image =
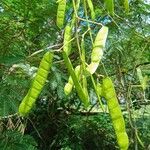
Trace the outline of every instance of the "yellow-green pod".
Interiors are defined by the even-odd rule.
[[[104,94],[104,96],[107,101],[109,112],[112,120],[113,126],[115,130],[116,135],[118,143],[119,146],[121,150],[127,150],[129,145],[129,141],[128,136],[126,132],[125,123],[121,110],[120,106],[118,102],[117,96],[116,95],[114,86],[110,78],[108,77],[107,77],[103,79],[102,88],[102,90]]]
[[[117,119],[114,121],[113,122],[113,126],[116,132],[120,133],[121,132],[125,132],[125,123],[123,118],[118,118],[118,121]],[[115,123],[117,121],[119,122],[117,124]],[[118,142],[120,140],[119,138]],[[118,135],[117,134],[117,136],[118,136]],[[117,139],[118,139],[118,138],[117,137]]]
[[[129,0],[124,0],[124,6],[126,13],[129,13]]]
[[[71,50],[71,42],[70,42],[72,34],[72,29],[70,25],[69,24],[65,27],[64,38],[64,43],[63,41],[64,46],[63,50],[65,51],[67,55],[69,55]]]
[[[115,90],[111,88],[111,90],[108,90],[106,94],[105,92],[105,97],[109,100],[115,97],[116,97],[116,95]]]
[[[108,106],[110,114],[111,114],[111,117],[113,121],[120,119],[122,116],[122,114],[121,109],[119,105],[120,104],[116,105],[117,106],[111,109],[110,108],[109,106]],[[109,103],[109,102],[107,99],[107,103]],[[112,100],[113,100],[113,99],[112,98]],[[114,100],[115,100],[115,99],[114,98]],[[109,105],[110,105],[111,104],[109,104]]]
[[[86,69],[86,71],[90,73],[91,74],[93,74],[96,70],[98,67],[103,55],[103,50],[105,46],[106,41],[108,33],[108,28],[105,26],[103,26],[99,31],[95,39],[92,52],[91,58],[91,62]]]
[[[73,81],[71,77],[71,75],[68,80],[68,84],[67,82],[64,88],[64,91],[66,95],[69,95],[71,92],[73,88],[73,84],[74,86]]]
[[[93,5],[92,0],[87,0],[87,3],[91,13],[91,17],[94,21],[95,17],[95,13]]]
[[[85,75],[82,75],[82,79],[83,87],[83,92],[85,93],[86,97],[88,97],[89,100],[89,96],[87,88],[87,80]]]
[[[85,94],[79,81],[76,75],[71,62],[67,54],[65,54],[67,53],[63,51],[63,56],[65,64],[68,69],[68,71],[70,74],[74,84],[79,97],[82,102],[83,102],[85,107],[88,107],[89,105],[89,99],[86,94]]]
[[[50,69],[52,64],[53,54],[51,52],[47,52],[43,57],[40,64],[39,68],[35,77],[32,83],[32,85],[27,94],[21,103],[19,107],[19,113],[22,117],[23,116],[27,115],[32,108],[35,103],[35,102],[41,91],[45,83]]]
[[[96,89],[100,97],[104,96],[103,95],[102,86],[99,82],[98,84],[97,82]]]
[[[56,23],[57,21],[57,26],[60,28],[62,28],[64,24],[65,13],[66,9],[66,0],[59,0],[58,3],[57,15],[57,19]]]
[[[128,140],[128,136],[126,132],[120,132],[120,134],[119,132],[117,136],[119,140],[118,139],[118,144],[121,145],[120,149],[123,150],[128,150],[129,141]]]
[[[147,83],[149,80],[147,76],[145,76],[143,77],[141,69],[139,67],[135,69],[137,69],[137,75],[139,79],[141,86],[143,90],[147,90],[145,89],[149,86],[147,86]]]
[[[114,98],[111,98],[109,101],[109,110],[112,110],[118,106],[118,101],[114,100]]]
[[[104,3],[105,3],[105,7],[110,15],[114,16],[114,0],[105,0]]]
[[[68,80],[68,83],[65,85],[64,90],[65,94],[68,95],[70,94],[73,88],[74,85],[71,75]],[[81,69],[79,64],[75,69],[75,73],[78,79],[79,79],[81,72],[80,73]]]

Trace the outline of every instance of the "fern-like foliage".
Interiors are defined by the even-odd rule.
[[[37,150],[37,144],[33,138],[31,136],[27,135],[23,135],[17,131],[8,131],[10,130],[7,131],[0,135],[0,149],[3,150]]]

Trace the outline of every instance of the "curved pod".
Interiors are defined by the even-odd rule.
[[[91,62],[86,69],[86,71],[90,73],[91,74],[93,74],[96,70],[98,67],[103,55],[103,50],[105,46],[106,41],[108,33],[108,28],[105,26],[103,26],[99,31],[95,39],[92,52],[91,58]]]
[[[87,96],[84,92],[80,83],[79,82],[79,81],[76,75],[71,62],[67,54],[65,54],[67,53],[63,51],[63,55],[64,61],[69,73],[70,73],[72,79],[74,84],[79,97],[84,104],[85,107],[87,108],[89,105],[89,97],[87,97]]]
[[[32,108],[35,103],[35,102],[41,91],[46,81],[49,71],[51,67],[53,56],[54,55],[50,52],[47,52],[43,57],[40,64],[39,68],[35,77],[32,83],[32,85],[27,94],[21,103],[19,107],[19,113],[22,117],[23,116],[27,115]]]
[[[126,13],[129,13],[129,0],[124,0],[124,6]]]
[[[93,5],[92,0],[87,0],[87,3],[89,8],[91,12],[91,17],[94,21],[95,17],[95,14]]]
[[[64,36],[64,40],[63,44],[64,46],[63,50],[68,54],[66,55],[69,55],[71,50],[71,40],[70,42],[71,38],[72,33],[71,35],[72,29],[70,25],[67,25],[65,28]]]
[[[63,27],[65,15],[66,5],[66,0],[59,0],[58,3],[57,16],[57,21],[56,22],[58,27],[61,28]]]
[[[73,81],[71,76],[69,76],[68,83],[65,85],[64,90],[65,94],[68,95],[70,94],[74,85]],[[75,69],[75,73],[78,79],[79,79],[80,73],[80,71],[81,69],[79,64]]]
[[[121,109],[118,102],[114,87],[112,82],[110,78],[108,77],[107,77],[103,79],[102,87],[104,96],[107,101],[108,107],[113,124],[113,128],[114,127],[117,138],[118,144],[121,150],[127,150],[129,145],[129,141],[128,136],[126,132],[124,119],[122,114]]]

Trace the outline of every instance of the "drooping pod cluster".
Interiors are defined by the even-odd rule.
[[[66,27],[65,26],[64,39],[63,43],[64,47],[63,50],[67,55],[68,56],[69,56],[71,49],[71,41],[70,43],[71,37],[71,33],[72,29],[70,25],[68,23]],[[65,85],[64,90],[65,94],[68,95],[70,94],[73,88],[74,84],[71,76],[69,76],[68,83]],[[75,69],[75,73],[78,79],[78,76],[80,72],[80,66],[77,66]]]
[[[117,138],[118,144],[121,150],[127,150],[129,145],[129,141],[128,136],[126,132],[125,123],[121,110],[120,105],[119,105],[115,90],[114,86],[110,78],[108,77],[107,77],[103,79],[102,84],[101,94],[104,96],[107,101],[108,109],[109,109],[109,113],[110,113],[113,125],[113,127],[114,127]]]
[[[82,76],[83,77],[81,70],[81,68],[83,72],[84,68],[85,68],[85,54],[84,45],[84,41],[82,37],[81,47],[82,51],[82,56],[81,57],[82,61],[84,64],[84,66],[82,63],[82,67],[79,65],[75,68],[75,73],[79,81],[82,81],[80,80]],[[71,76],[69,76],[68,82],[66,84],[64,88],[64,91],[66,95],[69,95],[71,92],[74,86],[74,84]],[[68,51],[66,49],[70,48],[69,47],[67,44],[66,47],[64,50],[66,53],[67,55],[68,53]],[[67,40],[67,37],[66,39],[64,34],[64,40],[68,41]],[[68,42],[63,42],[66,43]]]
[[[61,28],[63,27],[64,23],[65,14],[66,8],[66,0],[58,0],[58,4],[57,13],[57,18],[56,22],[58,27]]]
[[[51,52],[47,52],[43,57],[40,64],[39,68],[30,88],[27,94],[21,103],[19,107],[19,113],[22,117],[23,116],[27,115],[32,108],[35,103],[35,102],[41,91],[47,79],[48,74],[52,64],[53,54]]]
[[[81,74],[81,67],[79,64],[75,69],[75,73],[78,79],[78,81],[82,82],[82,87],[83,91],[85,94],[85,96],[86,94],[88,98],[87,84],[87,81],[86,76]],[[64,88],[64,91],[66,95],[69,95],[71,92],[74,86],[74,84],[73,80],[71,76],[69,76],[68,82],[66,84]]]
[[[98,67],[103,55],[103,50],[105,46],[106,41],[108,33],[108,28],[105,26],[103,26],[99,31],[95,39],[92,52],[91,58],[91,62],[86,69],[86,71],[90,73],[91,74],[93,74],[96,70]]]
[[[87,97],[86,93],[84,93],[82,86],[79,81],[78,77],[77,76],[70,60],[66,52],[64,51],[63,50],[63,55],[64,61],[70,75],[75,86],[75,88],[77,92],[79,97],[84,104],[85,107],[88,107],[89,105],[89,97]]]
[[[85,56],[84,42],[84,38],[82,39],[81,44],[82,53],[81,55],[82,67],[79,68],[78,66],[76,67],[75,72],[76,75],[79,82],[80,81],[82,84],[81,88],[83,89],[84,96],[85,94],[88,100],[89,98],[87,88],[87,83],[86,76],[90,74],[93,74],[96,70],[99,65],[99,63],[102,57],[103,53],[103,48],[104,48],[107,37],[108,32],[108,28],[104,26],[103,26],[98,33],[95,39],[94,45],[91,56],[91,64],[86,67]],[[68,82],[65,86],[64,91],[66,95],[69,95],[71,92],[74,86],[74,82],[71,76],[70,75]],[[68,53],[68,51],[66,49],[68,48],[68,44],[66,47],[67,47],[64,51],[67,55]],[[64,37],[66,41],[68,39]],[[82,73],[81,71],[82,68]],[[80,79],[79,77],[80,75]]]
[[[71,49],[71,43],[68,42],[71,40],[71,26],[68,24],[65,28],[64,36],[64,40],[63,45],[64,43],[64,48],[63,49],[65,53],[69,56]],[[68,95],[70,94],[73,88],[74,84],[71,76],[69,76],[68,83],[65,85],[64,90],[65,94]],[[80,66],[77,66],[75,69],[75,74],[78,75],[80,71]]]

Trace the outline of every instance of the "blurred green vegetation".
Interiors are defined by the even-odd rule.
[[[44,53],[49,49],[56,50],[62,45],[63,37],[63,28],[61,31],[56,25],[57,4],[55,0],[1,0],[0,3],[0,149],[5,150],[37,150],[35,149],[44,150],[96,150],[119,149],[117,145],[116,139],[110,118],[108,113],[100,112],[96,97],[90,79],[88,80],[90,99],[92,103],[90,112],[86,112],[80,102],[74,89],[72,93],[69,97],[65,96],[63,89],[68,79],[68,75],[67,70],[64,64],[62,56],[59,52],[55,54],[51,73],[48,78],[48,81],[39,97],[35,106],[30,114],[27,118],[22,118],[17,115],[18,110],[18,106],[27,92],[32,82],[33,76],[37,69],[40,61]],[[149,32],[150,19],[149,15],[150,5],[148,1],[136,0],[130,1],[130,12],[126,15],[121,1],[115,1],[115,14],[113,17],[109,16],[104,6],[104,1],[93,1],[96,14],[96,22],[101,23],[109,27],[109,34],[102,62],[97,71],[100,75],[107,73],[114,81],[118,98],[121,104],[127,127],[127,132],[130,139],[130,149],[144,150],[150,148],[150,108],[150,51],[150,30]],[[70,57],[74,66],[79,62],[76,42],[72,42],[72,53]],[[85,35],[85,40],[86,58],[89,63],[90,60],[90,54],[92,47],[89,35]],[[67,6],[65,26],[70,20],[72,11],[73,12],[71,0],[68,0]],[[143,91],[136,69],[140,68],[143,78],[147,77],[146,83],[147,87]],[[87,29],[87,23],[81,21],[79,23],[80,37]],[[93,39],[100,27],[94,24],[90,24]],[[84,17],[82,4],[79,10],[79,16]],[[36,51],[41,53],[32,56]],[[98,75],[94,75],[95,80]]]

